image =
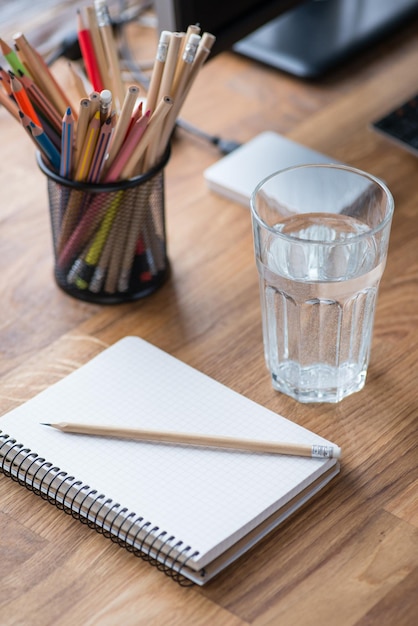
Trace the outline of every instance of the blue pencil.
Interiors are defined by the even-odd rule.
[[[41,152],[49,161],[53,168],[57,171],[59,171],[60,163],[60,153],[46,134],[41,127],[37,126],[31,119],[31,118],[19,110],[19,115],[21,123],[24,128]]]
[[[61,177],[67,178],[71,178],[73,159],[73,149],[74,127],[74,120],[71,109],[69,106],[63,118],[62,126],[61,145],[61,152],[59,172]]]
[[[42,152],[43,152],[50,162],[53,168],[59,172],[61,159],[59,151],[55,147],[42,128],[38,126],[31,121],[28,127],[29,131]]]

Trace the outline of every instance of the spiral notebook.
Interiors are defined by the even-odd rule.
[[[60,381],[0,418],[0,467],[5,475],[17,480],[42,497],[159,568],[183,584],[203,584],[248,550],[328,483],[340,470],[335,458],[322,459],[133,441],[64,433],[41,423],[80,422],[268,440],[322,445],[331,443],[321,437],[244,397],[138,337],[125,337]]]

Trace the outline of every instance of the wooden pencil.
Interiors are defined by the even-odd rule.
[[[95,58],[100,76],[102,87],[102,89],[106,87],[105,82],[105,78],[107,75],[107,65],[106,56],[100,31],[98,26],[96,12],[94,6],[89,6],[85,8],[87,24],[89,30]]]
[[[135,85],[130,85],[127,90],[120,114],[118,118],[109,152],[108,158],[105,165],[104,173],[106,173],[110,168],[122,145],[125,139],[131,120],[135,105],[137,101],[140,91],[139,87]]]
[[[178,57],[178,53],[183,39],[185,37],[185,33],[172,32],[170,36],[170,40],[168,48],[167,57],[164,66],[157,98],[157,104],[166,96],[172,97],[172,89]]]
[[[127,137],[123,143],[116,156],[105,175],[105,182],[114,182],[120,179],[123,171],[137,145],[139,145],[142,136],[145,132],[150,118],[150,111],[147,111],[142,117],[137,120],[129,132]]]
[[[34,80],[44,93],[54,104],[61,116],[63,116],[67,108],[71,103],[61,88],[47,65],[40,54],[30,44],[23,33],[18,33],[13,36],[18,53],[20,50],[24,53],[29,72]]]
[[[100,425],[62,422],[56,423],[42,424],[56,429],[65,433],[128,439],[138,441],[182,445],[200,446],[260,453],[292,455],[315,458],[341,458],[341,450],[338,446],[326,444],[306,444],[248,439],[220,435],[216,436],[197,433],[187,433],[171,431],[163,431]]]
[[[13,102],[7,94],[5,94],[1,89],[0,91],[0,103],[16,120],[20,122],[19,110],[15,102]]]
[[[173,104],[172,98],[166,97],[161,100],[152,116],[148,125],[141,139],[122,171],[121,176],[122,179],[127,179],[139,173],[140,161],[146,150],[153,140],[158,141],[162,130],[163,122]]]
[[[79,98],[80,99],[88,97],[88,93],[91,91],[93,87],[88,88],[86,84],[87,80],[81,73],[75,65],[69,61],[67,65],[69,72],[71,76],[72,82],[75,89]]]
[[[94,3],[99,31],[101,35],[104,49],[108,65],[108,70],[109,84],[104,79],[104,87],[110,89],[121,108],[125,94],[125,90],[120,71],[118,56],[113,34],[109,12],[107,4],[105,0],[95,0]]]
[[[167,30],[163,30],[160,35],[155,58],[146,100],[146,110],[153,112],[157,103],[161,82],[168,51],[171,36],[171,32]]]

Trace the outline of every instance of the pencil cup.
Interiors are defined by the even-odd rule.
[[[80,183],[60,177],[45,164],[40,154],[37,155],[38,165],[47,178],[47,184],[55,264],[54,273],[57,284],[70,295],[80,299],[96,303],[120,303],[135,300],[150,294],[163,284],[168,274],[168,261],[166,251],[164,187],[164,168],[169,158],[168,149],[161,162],[148,172],[135,178],[115,183],[99,184]]]

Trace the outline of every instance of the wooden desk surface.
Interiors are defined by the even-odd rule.
[[[32,149],[22,130],[4,110],[0,110],[0,414],[35,395],[126,334],[138,335],[248,397],[337,442],[345,452],[340,476],[320,495],[255,548],[204,588],[182,588],[153,568],[0,475],[0,624],[9,625],[217,625],[296,626],[316,624],[400,626],[418,624],[417,377],[418,355],[418,159],[371,131],[368,124],[417,91],[418,40],[412,26],[407,38],[399,36],[324,80],[313,83],[303,82],[227,53],[211,61],[204,69],[181,115],[204,130],[244,142],[264,130],[273,130],[383,178],[394,194],[396,204],[388,263],[380,288],[369,373],[365,389],[335,406],[304,406],[272,390],[263,360],[258,288],[248,210],[206,190],[202,170],[220,157],[213,146],[179,132],[166,173],[167,232],[172,274],[168,283],[152,296],[132,304],[112,306],[91,305],[69,297],[55,285],[52,274],[52,250],[45,180],[37,168]]]

